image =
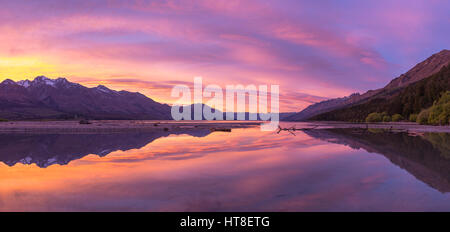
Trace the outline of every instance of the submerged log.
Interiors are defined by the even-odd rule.
[[[81,121],[80,119],[79,124],[90,124],[92,123],[85,119],[82,120]]]
[[[294,127],[296,126],[293,126],[289,128],[283,128],[280,126],[278,126],[278,130],[277,134],[278,134],[282,131],[287,131],[295,136],[296,134],[293,132],[297,131],[301,131],[312,130],[320,126],[315,126],[311,128],[300,128],[298,129]]]
[[[214,131],[218,131],[227,132],[231,132],[231,128],[212,128],[209,130]]]

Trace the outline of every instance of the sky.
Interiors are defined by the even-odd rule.
[[[280,85],[280,111],[298,111],[315,102],[382,87],[390,81],[434,53],[450,48],[450,2],[445,0],[378,0],[374,1],[340,0],[307,1],[301,0],[169,0],[163,1],[141,0],[99,0],[95,1],[67,0],[14,1],[0,0],[0,79],[24,80],[43,75],[52,78],[65,77],[71,81],[92,87],[102,84],[112,89],[140,92],[157,101],[171,104],[178,99],[170,96],[171,88],[178,83],[192,86],[194,77],[202,76],[204,85],[213,84],[223,87],[227,85]]]

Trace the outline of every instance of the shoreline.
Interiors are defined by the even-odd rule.
[[[218,131],[223,130],[228,130],[234,128],[242,128],[260,125],[260,122],[254,121],[187,121],[141,120],[90,120],[88,124],[80,124],[79,121],[16,121],[0,122],[0,133],[114,133],[137,132],[177,131],[183,130],[206,129]]]
[[[394,132],[420,133],[450,133],[450,126],[441,126],[425,125],[421,125],[417,123],[411,122],[391,122],[369,123],[354,123],[334,121],[309,121],[307,122],[302,122],[307,125],[304,129],[308,130],[309,129],[382,129],[391,130]],[[296,124],[296,122],[282,122],[282,124],[292,124]]]
[[[135,132],[172,131],[203,129],[208,129],[214,131],[224,131],[235,128],[242,128],[258,126],[264,122],[260,121],[176,121],[166,120],[93,120],[88,124],[80,124],[79,121],[72,120],[68,121],[16,121],[0,122],[0,133],[112,133]],[[396,132],[421,133],[433,132],[438,133],[450,133],[450,126],[440,126],[422,125],[410,122],[363,123],[354,123],[331,121],[290,122],[281,121],[280,126],[284,128],[290,128],[294,126],[298,130],[343,129],[384,129]]]

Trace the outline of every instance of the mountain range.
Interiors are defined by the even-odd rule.
[[[45,119],[74,119],[78,118],[99,119],[128,119],[151,120],[171,120],[171,107],[166,104],[159,103],[138,92],[116,91],[101,85],[91,88],[71,82],[64,78],[50,79],[43,76],[39,76],[32,80],[15,81],[7,79],[0,83],[0,118],[18,120]],[[383,88],[368,91],[363,94],[355,93],[345,97],[326,100],[309,106],[300,112],[296,113],[286,113],[280,115],[280,120],[287,121],[296,121],[315,120],[362,121],[370,112],[387,111],[391,114],[398,113],[406,117],[412,113],[419,113],[421,108],[428,107],[439,97],[441,91],[450,90],[449,83],[450,50],[442,50],[418,64],[407,72],[394,79]],[[247,121],[250,115],[246,113]]]
[[[69,119],[78,118],[101,119],[153,119],[162,120],[171,118],[169,105],[159,103],[137,92],[119,91],[112,90],[102,85],[91,88],[86,87],[79,84],[70,82],[64,78],[50,79],[44,76],[40,76],[31,81],[27,80],[15,82],[9,79],[5,80],[0,83],[0,118],[9,119]]]
[[[137,92],[119,91],[112,90],[100,84],[96,87],[90,88],[71,82],[64,78],[50,79],[44,76],[39,76],[32,80],[15,81],[7,79],[0,83],[0,118],[12,120],[55,119],[74,119],[78,118],[97,119],[123,119],[154,120],[172,120],[170,105],[159,103]],[[202,103],[201,109],[206,108],[214,112],[216,110]],[[191,111],[191,119],[194,120],[194,105],[190,105]],[[293,113],[281,113],[280,118],[291,115]],[[245,118],[249,120],[251,113],[245,112]],[[226,117],[226,112],[222,112],[224,120]],[[234,113],[236,119],[238,113]],[[259,115],[255,116],[259,120]],[[206,120],[204,116],[202,119]]]
[[[434,54],[425,60],[421,62],[405,73],[394,79],[384,87],[376,90],[370,90],[363,94],[355,93],[345,97],[326,100],[309,106],[303,110],[286,118],[285,121],[303,121],[311,119],[318,120],[344,120],[341,118],[337,119],[332,117],[333,112],[340,110],[342,111],[348,108],[370,102],[376,99],[378,100],[382,99],[386,100],[395,96],[407,87],[427,78],[437,73],[450,64],[450,50],[446,50],[444,49],[438,53]]]

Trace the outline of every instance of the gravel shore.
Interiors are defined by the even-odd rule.
[[[93,120],[86,124],[80,124],[79,121],[18,121],[0,122],[0,133],[26,132],[29,133],[112,133],[142,131],[172,131],[177,130],[200,129],[222,130],[226,131],[233,128],[239,128],[257,126],[262,123],[258,121],[165,121],[133,120]],[[282,128],[311,129],[349,128],[376,129],[385,129],[395,131],[401,131],[413,133],[439,132],[446,133],[450,133],[450,126],[438,126],[420,125],[416,123],[403,122],[387,123],[357,123],[335,122],[280,122]]]
[[[227,130],[233,128],[239,128],[259,125],[259,122],[251,121],[179,121],[165,121],[133,120],[93,120],[86,124],[80,124],[79,121],[20,121],[0,122],[0,133],[26,132],[33,133],[109,133],[122,132],[145,131],[170,131],[177,130],[198,129]]]
[[[358,123],[336,122],[330,122],[316,121],[314,122],[309,122],[301,123],[301,127],[297,127],[297,124],[292,122],[282,122],[282,127],[296,126],[296,128],[313,129],[321,129],[344,128],[350,128],[373,129],[383,129],[390,130],[396,132],[423,133],[431,132],[440,133],[450,133],[450,126],[441,126],[421,125],[416,123],[408,122],[397,122],[375,123]]]

